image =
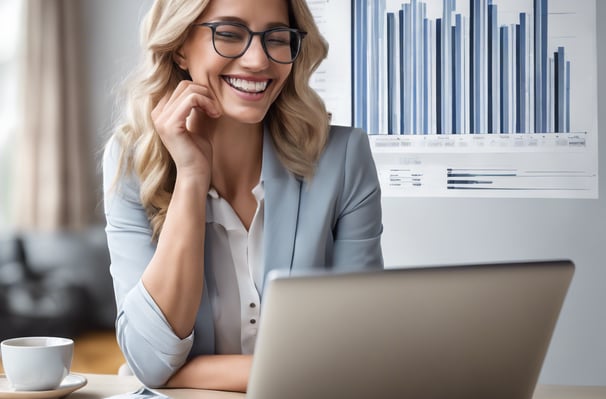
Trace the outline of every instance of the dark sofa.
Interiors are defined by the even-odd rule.
[[[114,325],[115,307],[111,277],[109,273],[109,255],[103,225],[76,231],[8,233],[0,233],[0,339],[17,336],[30,335],[56,335],[74,337],[89,330],[112,329]]]

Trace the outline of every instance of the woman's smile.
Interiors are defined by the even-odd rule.
[[[236,90],[242,92],[250,94],[259,94],[265,92],[267,88],[272,81],[271,79],[266,79],[260,80],[256,79],[239,77],[229,76],[221,76],[226,83],[230,86]]]

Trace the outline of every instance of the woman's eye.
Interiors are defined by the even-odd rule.
[[[274,34],[267,37],[266,38],[266,44],[274,46],[290,46],[291,41],[290,38],[290,33],[285,34],[281,33],[277,34]]]
[[[221,31],[217,30],[216,35],[215,34],[216,39],[235,41],[239,41],[244,40],[245,35],[244,34],[240,32],[228,31]]]
[[[288,46],[291,44],[287,41],[274,39],[270,39],[268,42],[269,45],[280,46]]]

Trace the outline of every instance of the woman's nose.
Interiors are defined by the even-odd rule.
[[[261,40],[262,40],[261,36],[256,36],[258,37],[253,37],[249,47],[246,51],[241,58],[241,61],[247,68],[262,69],[266,68],[271,61],[265,51]]]

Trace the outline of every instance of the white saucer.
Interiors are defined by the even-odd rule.
[[[53,399],[65,396],[81,388],[87,384],[87,379],[83,376],[75,374],[69,374],[62,382],[59,387],[53,390],[39,391],[16,391],[11,386],[7,378],[4,374],[0,374],[0,399]]]

